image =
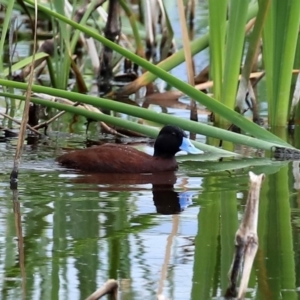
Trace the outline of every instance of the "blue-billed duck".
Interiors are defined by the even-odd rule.
[[[103,145],[75,151],[67,153],[57,158],[57,161],[63,166],[69,168],[78,169],[84,171],[102,173],[151,173],[177,170],[178,165],[174,155],[181,150],[185,151],[192,154],[199,154],[203,152],[196,148],[187,137],[183,130],[178,127],[170,125],[165,125],[160,131],[154,145],[154,152],[153,156],[147,154],[127,145],[121,145],[108,143]]]

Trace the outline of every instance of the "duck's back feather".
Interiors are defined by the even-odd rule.
[[[151,156],[132,147],[123,145],[111,144],[108,143],[103,145],[75,151],[62,155],[56,160],[62,165],[69,168],[79,169],[85,171],[89,171],[103,173],[150,173],[166,171],[173,171],[177,169],[177,163],[174,157],[170,159],[159,158]]]

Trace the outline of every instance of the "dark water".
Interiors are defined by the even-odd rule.
[[[0,279],[1,299],[84,299],[110,278],[118,279],[120,286],[120,299],[155,299],[158,292],[170,299],[220,299],[228,285],[227,276],[234,249],[234,236],[243,213],[248,190],[248,173],[247,160],[239,162],[234,170],[223,171],[230,168],[230,162],[211,163],[211,169],[219,170],[213,173],[206,171],[209,165],[200,161],[184,161],[180,163],[180,170],[174,174],[117,177],[113,176],[84,176],[61,168],[53,161],[60,149],[40,144],[36,147],[26,146],[19,178],[18,202],[14,202],[8,181],[15,146],[15,140],[0,144],[0,231]],[[255,159],[251,171],[268,173],[261,192],[258,233],[260,242],[249,285],[248,299],[299,299],[300,275],[299,260],[300,216],[298,191],[294,187],[296,175],[291,164]],[[151,147],[145,147],[147,151],[151,152]],[[17,228],[20,222],[21,232]]]

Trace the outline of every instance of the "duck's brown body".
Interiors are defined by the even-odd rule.
[[[129,146],[120,145],[107,143],[103,145],[89,148],[83,150],[79,150],[64,154],[57,159],[58,162],[65,167],[100,173],[149,173],[169,171],[175,171],[178,167],[175,157],[166,158],[151,156],[147,154]]]

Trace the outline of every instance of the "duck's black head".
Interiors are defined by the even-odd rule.
[[[175,154],[181,150],[191,153],[197,154],[202,152],[196,148],[192,144],[185,133],[182,129],[176,126],[170,125],[165,125],[159,133],[154,145],[154,157],[170,158],[174,157]]]

